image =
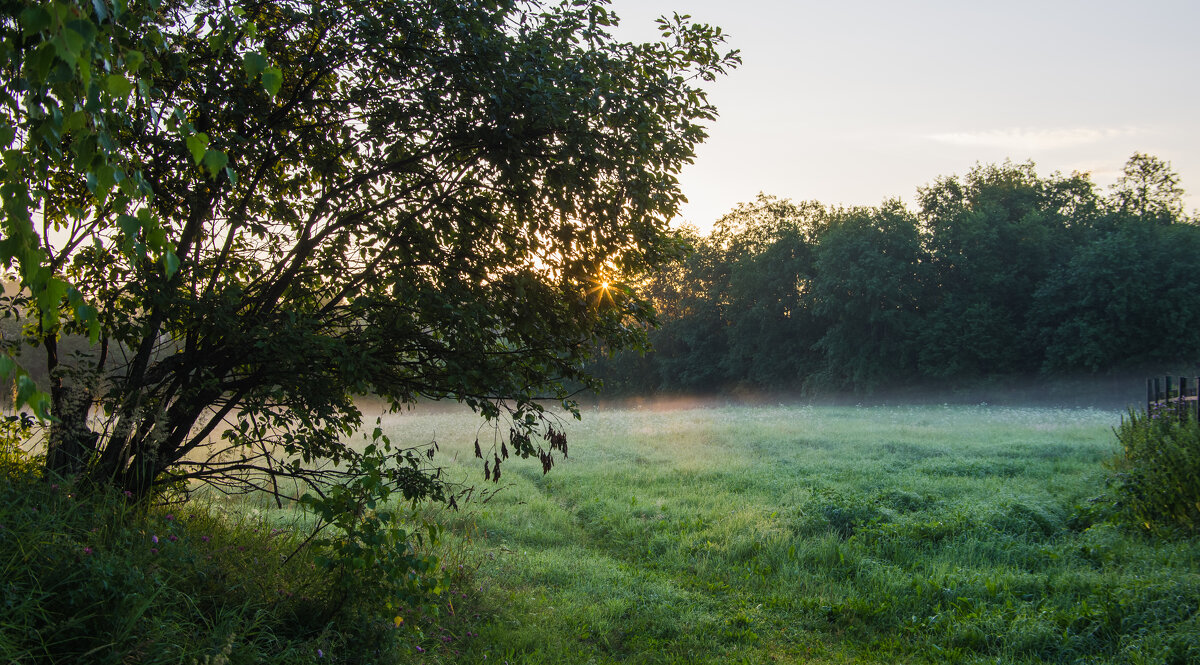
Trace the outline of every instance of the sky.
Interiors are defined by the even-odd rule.
[[[680,219],[707,230],[718,217],[760,193],[837,205],[875,205],[899,197],[915,209],[916,190],[942,176],[963,175],[976,164],[1034,161],[1040,174],[1086,172],[1106,191],[1134,151],[1166,159],[1180,176],[1189,213],[1200,205],[1200,1],[1020,0],[997,2],[913,0],[842,0],[824,2],[772,0],[613,0],[611,7],[623,19],[617,33],[624,39],[643,41],[656,38],[655,17],[676,12],[724,28],[730,47],[740,49],[744,64],[707,88],[721,115],[679,180],[688,199]]]

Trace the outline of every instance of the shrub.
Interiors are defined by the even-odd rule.
[[[1122,449],[1111,465],[1117,472],[1118,493],[1123,516],[1139,528],[1156,532],[1179,530],[1194,532],[1200,529],[1200,423],[1191,418],[1179,418],[1173,413],[1142,413],[1131,410],[1114,431]]]

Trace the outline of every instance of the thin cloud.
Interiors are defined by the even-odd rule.
[[[964,147],[1004,148],[1013,150],[1032,151],[1070,147],[1099,143],[1104,141],[1133,136],[1144,133],[1140,128],[1120,128],[1011,129],[970,132],[953,132],[928,135],[924,138],[940,143]]]

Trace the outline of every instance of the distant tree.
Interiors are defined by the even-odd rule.
[[[1119,213],[1132,216],[1149,223],[1164,225],[1184,221],[1183,190],[1179,183],[1179,177],[1171,168],[1170,163],[1151,155],[1136,153],[1125,164],[1122,175],[1112,187],[1110,198],[1111,204]]]
[[[1106,234],[1078,248],[1071,260],[1044,280],[1036,291],[1030,315],[1045,350],[1044,369],[1051,372],[1097,372],[1139,368],[1156,364],[1191,364],[1200,362],[1200,294],[1194,286],[1194,276],[1200,273],[1200,229],[1188,224],[1163,227],[1135,223]]]
[[[937,300],[926,315],[920,362],[924,372],[934,376],[1008,374],[1037,370],[1042,356],[1032,336],[1028,334],[1026,318],[1035,288],[1050,271],[1065,262],[1073,245],[1085,230],[1085,225],[1073,222],[1069,213],[1078,205],[1090,211],[1089,197],[1079,196],[1080,176],[1040,178],[1031,164],[975,167],[962,181],[955,177],[945,178],[919,191],[930,261],[932,283],[937,287]]]
[[[41,408],[52,414],[47,467],[144,495],[157,485],[201,480],[276,492],[272,479],[287,475],[316,490],[359,477],[370,496],[398,489],[408,498],[442,495],[442,487],[413,450],[384,456],[385,440],[361,450],[345,440],[363,421],[353,396],[374,393],[396,408],[422,397],[460,399],[489,417],[513,416],[505,453],[547,456],[561,437],[546,430],[538,397],[569,401],[565,381],[589,382],[580,365],[598,349],[636,345],[650,305],[627,288],[594,293],[600,280],[651,268],[676,251],[666,227],[682,200],[676,177],[716,114],[699,85],[737,62],[736,54],[720,53],[721,31],[676,17],[662,22],[662,43],[627,44],[611,36],[614,19],[603,0],[544,5],[534,2],[410,2],[162,0],[148,3],[53,1],[7,3],[0,18],[0,138],[5,216],[0,256],[25,289],[11,304],[31,316],[28,341],[41,347],[53,382]],[[62,334],[88,333],[97,347],[90,357],[68,358],[57,352]],[[29,380],[21,381],[22,400],[38,401]],[[5,374],[20,375],[11,356],[3,356]],[[499,451],[488,470],[498,479]]]
[[[827,222],[827,212],[824,206],[813,202],[798,203],[761,195],[753,203],[741,205],[717,221],[713,234],[714,241],[725,247],[729,270],[725,333],[728,340],[728,352],[720,361],[730,382],[758,389],[792,389],[814,370],[817,354],[811,349],[819,335],[812,308],[813,247],[816,237]]]
[[[815,277],[812,284],[814,307],[824,333],[815,345],[825,356],[825,374],[839,387],[869,389],[881,382],[897,381],[914,375],[916,368],[916,345],[924,302],[926,256],[917,219],[900,201],[892,200],[877,208],[856,208],[837,212],[815,248]]]
[[[728,354],[728,341],[725,334],[729,269],[725,250],[710,238],[701,237],[694,229],[687,228],[682,235],[690,251],[683,260],[657,272],[647,290],[655,306],[661,313],[661,327],[649,333],[656,369],[653,389],[675,392],[711,393],[720,390],[727,382],[720,360]]]

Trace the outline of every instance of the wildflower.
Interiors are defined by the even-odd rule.
[[[324,656],[324,652],[319,647],[317,650],[317,654],[318,658],[323,658]]]
[[[155,535],[151,535],[151,540],[154,544],[158,544],[159,540],[159,538]]]
[[[178,540],[177,536],[173,534],[171,534],[167,537],[170,541],[174,542]]]
[[[424,653],[425,650],[421,647],[418,644],[415,648],[418,653]]]
[[[174,519],[174,515],[172,514],[167,514],[165,518],[168,521],[173,521]]]
[[[93,549],[90,547],[85,546],[83,549],[83,554],[86,555],[90,555],[93,553]]]
[[[400,616],[395,616],[393,620],[393,622],[396,627],[400,627],[403,623],[404,619]]]
[[[206,535],[202,535],[201,538],[202,542],[206,543],[210,541],[210,537]]]
[[[130,490],[125,490],[123,493],[126,498],[133,498],[133,494]]]
[[[51,484],[50,488],[52,489],[50,490],[58,490],[59,486],[58,484]]]
[[[150,551],[151,554],[157,554],[158,552],[157,548],[151,548]]]

